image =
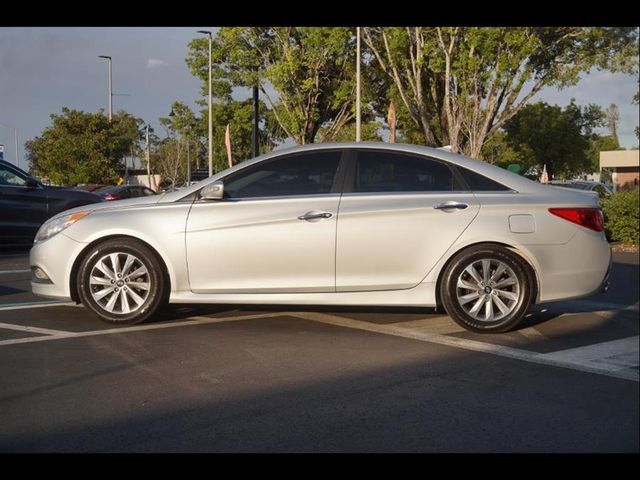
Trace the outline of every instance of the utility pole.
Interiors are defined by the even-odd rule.
[[[17,128],[7,124],[0,122],[0,126],[1,125],[9,129],[13,130],[14,135],[15,155],[15,160],[16,166],[19,166],[19,156],[18,141],[18,137]]]
[[[254,158],[259,155],[259,138],[258,134],[259,120],[259,97],[258,86],[254,84],[253,89],[253,118],[252,141],[252,157]]]
[[[190,141],[189,137],[186,138],[187,142],[187,180],[186,187],[189,187],[191,182],[190,177],[191,179],[191,175],[190,154]]]
[[[197,33],[207,34],[209,38],[209,54],[208,77],[208,142],[208,149],[209,171],[209,177],[213,176],[213,136],[212,129],[213,131],[212,114],[212,32],[202,30]]]
[[[361,42],[360,35],[360,27],[357,27],[357,34],[356,75],[356,142],[361,142],[361,101],[360,94],[361,96],[360,88],[361,90],[360,67]]]
[[[112,120],[112,106],[113,108],[112,101],[113,97],[112,90],[112,56],[100,55],[99,58],[103,58],[108,60],[108,106],[109,108],[108,113],[108,117],[110,123]]]
[[[148,183],[149,187],[156,191],[155,181],[155,177],[152,182],[150,162],[150,143],[149,126],[147,123],[146,128],[146,149],[145,147],[146,153],[147,170],[148,178]]]

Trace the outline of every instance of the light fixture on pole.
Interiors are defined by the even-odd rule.
[[[112,90],[112,56],[100,55],[99,54],[98,58],[103,58],[108,60],[108,76],[109,74],[108,83],[108,107],[109,105],[108,115],[109,123],[112,119],[112,101],[113,97]]]
[[[360,27],[357,27],[357,41],[356,64],[356,142],[361,142],[361,100],[360,95],[361,97],[360,89],[361,91],[360,68],[361,42],[360,37]]]
[[[199,30],[198,33],[208,35],[209,39],[209,51],[208,74],[208,150],[209,172],[209,176],[213,175],[213,138],[212,105],[212,31]]]
[[[15,160],[16,166],[19,166],[19,156],[18,143],[18,139],[17,128],[7,124],[0,122],[0,126],[1,125],[9,129],[13,130],[14,134],[15,152]]]

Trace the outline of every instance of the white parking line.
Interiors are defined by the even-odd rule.
[[[515,359],[532,363],[563,368],[604,375],[639,382],[638,372],[622,370],[617,366],[602,364],[594,364],[594,362],[577,362],[553,358],[544,354],[473,340],[425,332],[391,324],[382,325],[344,318],[317,312],[297,312],[291,314],[297,317],[332,325],[384,334],[396,336],[433,343]]]
[[[72,338],[77,338],[142,331],[149,330],[155,330],[180,327],[245,320],[282,316],[283,314],[279,312],[248,315],[235,317],[223,317],[213,318],[201,316],[190,317],[191,320],[169,323],[164,323],[141,325],[134,326],[81,332],[63,332],[40,337],[36,337],[20,338],[0,341],[0,346],[49,341]]]
[[[75,302],[53,301],[43,301],[39,302],[27,302],[2,305],[1,304],[0,311],[5,311],[25,309],[36,308],[40,308],[58,306],[76,306]]]
[[[21,270],[0,270],[0,275],[16,273],[29,273],[32,271],[29,269],[23,269]]]
[[[59,336],[61,335],[68,336],[71,332],[43,328],[4,323],[0,322],[0,329],[6,329],[25,332],[38,333],[46,335],[55,335]]]
[[[587,300],[573,300],[565,302],[555,302],[547,304],[539,304],[535,306],[544,309],[554,311],[558,309],[566,311],[566,314],[571,314],[596,313],[591,311],[597,309],[600,313],[614,311],[640,311],[640,303],[637,302],[631,305],[615,303],[591,301]]]
[[[640,337],[636,336],[611,341],[543,354],[544,358],[551,358],[557,360],[579,364],[592,364],[605,365],[614,370],[620,370],[637,367],[639,362],[640,348]]]

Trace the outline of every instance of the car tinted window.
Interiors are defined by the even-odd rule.
[[[327,152],[315,152],[296,154],[277,159],[264,162],[227,177],[224,181],[225,198],[243,198],[303,195],[323,194],[330,193],[341,155],[341,151],[329,151]]]
[[[436,191],[450,191],[459,189],[456,183],[451,169],[443,163],[421,157],[400,153],[381,151],[360,151],[358,155],[356,170],[354,192],[413,192]]]
[[[0,185],[21,186],[25,185],[25,178],[16,174],[16,173],[11,170],[3,165],[0,164]]]
[[[146,187],[141,187],[143,195],[148,196],[156,195],[154,194],[156,193],[152,190]]]
[[[467,184],[470,190],[475,191],[506,191],[511,189],[485,176],[464,168],[458,167],[459,172]]]

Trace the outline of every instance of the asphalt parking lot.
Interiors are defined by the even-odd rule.
[[[523,328],[501,335],[478,335],[463,330],[445,315],[421,309],[306,308],[214,306],[210,307],[175,306],[151,323],[130,327],[114,327],[100,322],[79,306],[47,302],[30,295],[28,261],[23,252],[2,252],[0,262],[0,452],[639,452],[639,372],[638,253],[616,253],[610,291],[589,299],[534,306]]]

